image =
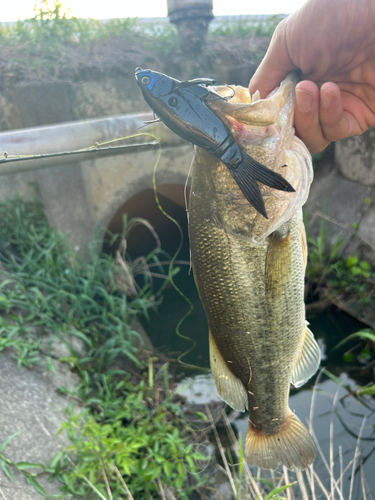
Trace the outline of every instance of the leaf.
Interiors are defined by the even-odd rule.
[[[13,438],[18,435],[20,431],[17,431],[12,435],[7,438],[3,442],[0,446],[0,453],[1,453]]]
[[[362,274],[362,270],[358,266],[354,266],[350,268],[351,274],[355,276]]]
[[[172,468],[171,464],[167,461],[165,461],[162,466],[165,474],[169,479],[171,476]]]
[[[374,330],[369,329],[365,329],[354,333],[348,336],[342,341],[337,344],[334,348],[334,350],[338,348],[350,340],[356,338],[358,338],[370,340],[375,343],[375,334]]]
[[[2,459],[1,461],[1,466],[4,473],[12,482],[13,480],[13,478],[7,465]]]
[[[375,384],[372,385],[363,387],[361,387],[357,392],[360,394],[375,395]]]
[[[26,478],[26,482],[33,486],[35,490],[43,496],[46,497],[47,495],[44,489],[38,482],[35,478],[31,476],[27,476]]]
[[[284,485],[280,487],[275,489],[269,493],[268,493],[264,499],[264,500],[268,500],[272,498],[275,498],[280,493],[284,491],[292,486],[298,482],[296,481],[292,483],[287,484],[289,485]]]
[[[56,465],[60,460],[63,454],[63,451],[60,450],[53,456],[49,464],[49,468],[55,469]]]
[[[76,337],[80,339],[86,343],[89,347],[93,348],[93,346],[91,340],[83,333],[77,330],[69,330],[67,333]]]
[[[203,412],[197,411],[196,410],[195,415],[200,418],[204,421],[207,421],[208,419],[208,418]]]
[[[345,353],[343,356],[343,361],[346,361],[344,362],[349,363],[353,361],[354,357],[353,353]]]
[[[368,271],[372,268],[371,267],[367,261],[361,261],[360,264],[359,263],[361,269],[365,271]]]
[[[349,256],[347,259],[347,266],[350,268],[357,264],[358,262],[358,257],[354,256]]]
[[[9,284],[13,283],[16,281],[12,279],[8,279],[3,281],[2,281],[0,285],[0,289],[1,289],[8,285]]]
[[[282,499],[284,500],[284,497],[280,497],[278,494],[297,483],[297,481],[294,482],[287,485],[282,486],[273,490],[266,495],[266,497],[264,497],[264,500],[274,499],[275,500]],[[255,499],[255,500],[259,500],[261,497],[261,495],[258,495]]]
[[[45,465],[40,463],[23,462],[19,462],[14,465],[20,470],[24,470],[30,468],[40,468],[45,469]]]

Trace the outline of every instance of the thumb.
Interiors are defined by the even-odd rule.
[[[296,68],[290,57],[286,42],[286,24],[287,19],[284,19],[277,27],[271,40],[270,45],[264,58],[260,65],[251,79],[249,86],[250,95],[252,95],[258,90],[259,90],[261,98],[265,98],[273,90],[278,86],[288,73]]]

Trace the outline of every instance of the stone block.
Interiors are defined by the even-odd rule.
[[[347,179],[367,185],[375,185],[375,128],[371,128],[365,133],[360,136],[348,138],[335,143],[335,162],[341,174]]]
[[[24,85],[15,86],[14,90],[15,98],[22,120],[24,127],[32,127],[67,122],[77,119],[73,107],[71,106],[72,96],[71,84],[63,82],[58,82],[52,83],[50,82],[44,83],[37,82]]]
[[[304,207],[304,213],[307,221],[306,226],[307,234],[314,238],[319,234],[322,222],[324,225],[324,237],[328,246],[332,247],[339,238],[342,242],[346,242],[344,254],[358,255],[375,264],[375,207],[370,203],[366,203],[372,196],[372,189],[356,182],[344,178],[334,172],[315,178],[310,191],[310,195]]]
[[[36,371],[24,368],[18,369],[16,363],[8,353],[2,353],[0,365],[0,443],[15,432],[19,433],[6,447],[2,453],[8,458],[13,461],[33,462],[48,465],[52,457],[61,449],[70,443],[65,433],[55,436],[66,417],[65,410],[69,403],[67,398],[57,393],[51,381]],[[32,486],[26,483],[22,473],[11,470],[15,481],[10,481],[0,468],[0,475],[1,491],[7,500],[38,500],[44,498]],[[60,483],[56,480],[48,482],[47,477],[39,476],[38,481],[49,495],[59,494]],[[71,387],[71,371],[58,381]]]

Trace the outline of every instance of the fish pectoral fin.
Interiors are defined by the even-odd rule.
[[[212,373],[216,386],[218,392],[220,396],[229,406],[238,411],[245,411],[248,406],[248,396],[245,388],[239,378],[234,375],[228,367],[221,354],[210,331],[209,338],[210,362]]]
[[[303,335],[301,348],[297,360],[293,369],[291,383],[296,387],[300,387],[310,378],[315,374],[319,367],[321,358],[320,349],[312,333],[308,327],[308,323],[306,322]]]

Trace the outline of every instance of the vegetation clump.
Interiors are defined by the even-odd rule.
[[[134,327],[135,318],[148,316],[148,310],[156,305],[168,278],[158,260],[159,248],[135,262],[106,255],[98,256],[93,247],[90,261],[80,262],[63,235],[48,226],[40,199],[25,202],[18,198],[0,203],[1,268],[0,299],[0,350],[10,349],[20,366],[57,370],[54,362],[67,363],[79,376],[79,383],[73,393],[60,386],[60,391],[79,403],[83,411],[71,408],[62,429],[67,431],[71,444],[66,450],[59,451],[48,465],[14,462],[4,454],[12,435],[0,447],[0,462],[5,474],[12,479],[12,466],[23,472],[28,482],[44,495],[44,491],[38,480],[39,475],[47,474],[58,479],[63,485],[61,499],[73,494],[85,498],[94,491],[101,498],[116,498],[130,494],[138,498],[162,498],[165,491],[179,491],[178,498],[189,498],[189,493],[203,481],[203,475],[195,477],[196,461],[207,459],[188,445],[194,433],[181,408],[181,403],[170,390],[166,363],[150,356],[139,348],[142,342]],[[50,348],[54,339],[58,339],[68,348],[69,354],[57,360]],[[152,281],[152,264],[158,266],[158,275],[164,273],[164,284],[157,288]]]
[[[305,294],[307,303],[306,308],[308,314],[314,314],[332,306],[347,313],[369,328],[362,328],[342,341],[337,347],[341,346],[351,340],[350,350],[343,354],[343,360],[348,363],[355,362],[363,375],[368,374],[371,380],[370,384],[362,389],[369,394],[374,393],[375,369],[375,316],[374,312],[375,300],[375,269],[369,262],[354,255],[345,255],[344,250],[356,233],[345,239],[339,237],[333,245],[328,244],[325,234],[323,221],[316,239],[308,235],[308,258],[306,270],[306,283]],[[359,341],[353,346],[354,339]]]
[[[168,22],[162,23],[150,23],[136,18],[114,19],[103,21],[70,17],[64,12],[62,3],[58,0],[51,2],[44,0],[35,9],[34,17],[19,22],[14,26],[0,25],[0,42],[3,50],[0,56],[0,80],[6,88],[9,81],[84,81],[94,74],[97,79],[120,75],[133,78],[135,67],[140,66],[152,67],[178,78],[183,78],[184,57],[180,52],[176,27]],[[203,53],[196,56],[202,57],[207,75],[211,75],[222,66],[229,68],[240,65],[258,62],[267,49],[271,34],[279,20],[278,16],[261,22],[238,21],[210,28]],[[221,72],[217,77],[222,78]]]

